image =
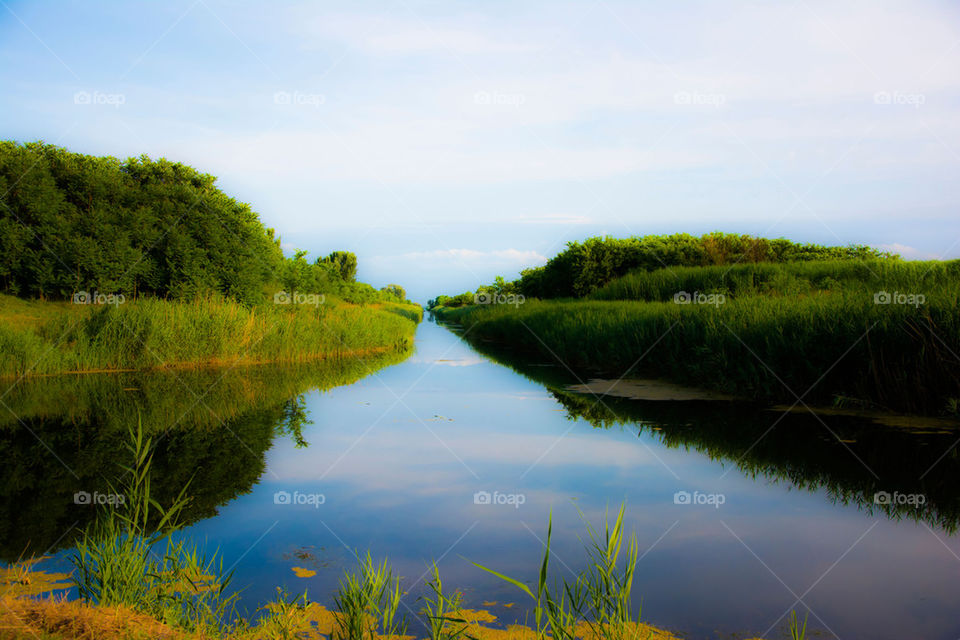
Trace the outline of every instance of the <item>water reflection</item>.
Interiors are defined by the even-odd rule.
[[[331,361],[298,368],[243,367],[226,370],[194,370],[45,377],[17,382],[2,400],[9,409],[0,414],[0,511],[0,560],[9,561],[70,547],[77,534],[98,512],[91,504],[119,484],[130,427],[141,421],[146,435],[154,437],[153,494],[162,504],[171,501],[189,481],[192,499],[183,513],[185,524],[216,516],[219,507],[250,491],[266,471],[265,454],[276,436],[288,437],[300,448],[308,445],[302,431],[309,421],[303,392],[349,384],[382,367],[403,359],[403,354],[370,358]]]
[[[637,400],[569,391],[582,381],[557,363],[530,363],[493,344],[473,341],[474,349],[547,388],[572,418],[580,418],[601,429],[628,428],[651,435],[667,448],[698,451],[748,477],[815,492],[824,492],[834,504],[855,505],[869,515],[881,514],[893,519],[909,518],[955,534],[960,523],[960,490],[955,481],[960,475],[960,448],[954,446],[960,434],[960,423],[934,418],[891,418],[879,415],[846,415],[831,411],[819,413],[742,402]]]

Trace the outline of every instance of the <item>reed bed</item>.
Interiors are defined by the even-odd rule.
[[[295,304],[247,306],[215,296],[184,303],[145,298],[116,305],[73,305],[60,303],[28,302],[0,295],[0,318],[16,318],[15,322],[0,322],[0,376],[15,377],[28,375],[91,371],[137,370],[229,364],[300,363],[313,360],[405,350],[411,346],[419,308],[409,304],[356,305],[333,299],[314,305]]]
[[[595,291],[588,298],[598,300],[625,300],[670,301],[677,292],[722,293],[730,298],[755,295],[802,296],[819,292],[855,289],[859,291],[920,292],[955,285],[960,279],[960,260],[941,262],[936,261],[862,260],[830,260],[822,261],[775,263],[751,263],[702,267],[671,267],[648,271],[636,271],[615,280]]]
[[[475,305],[458,309],[437,309],[439,318],[462,324],[469,339],[494,341],[562,363],[582,375],[655,376],[757,399],[794,403],[799,396],[806,403],[856,400],[879,408],[927,414],[956,414],[960,387],[960,280],[951,276],[953,267],[945,265],[925,287],[899,273],[900,280],[843,286],[797,294],[767,295],[733,295],[720,304],[680,304],[658,301],[606,300],[529,301],[521,305]],[[923,304],[877,304],[875,294],[880,292],[924,295]],[[658,284],[635,294],[660,298],[666,286]],[[716,271],[711,266],[695,280],[705,284]],[[696,271],[686,280],[692,294]]]

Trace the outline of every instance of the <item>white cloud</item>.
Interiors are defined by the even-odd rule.
[[[475,366],[487,362],[487,360],[475,355],[458,358],[443,358],[439,359],[412,357],[406,361],[413,363],[421,363],[432,364],[440,366],[460,367]]]
[[[586,216],[570,214],[542,214],[544,215],[526,216],[521,216],[514,221],[521,224],[565,225],[583,225],[592,224],[595,220]]]
[[[381,184],[468,184],[513,183],[535,180],[584,180],[601,179],[655,169],[659,170],[689,168],[706,165],[715,160],[698,150],[657,150],[611,146],[572,147],[537,141],[497,141],[491,138],[494,132],[478,129],[470,123],[404,121],[401,117],[387,121],[372,121],[368,125],[321,132],[309,131],[271,132],[249,136],[227,136],[206,141],[204,152],[216,166],[233,172],[269,174],[308,181],[360,181]]]
[[[532,250],[509,249],[486,251],[472,249],[460,248],[458,249],[442,249],[419,252],[411,252],[395,256],[376,256],[370,259],[374,261],[414,261],[419,262],[426,261],[441,262],[472,263],[485,265],[506,263],[527,265],[532,264],[541,264],[546,262],[546,258],[537,252]]]
[[[879,249],[897,254],[903,258],[909,260],[931,260],[942,259],[940,255],[920,250],[914,247],[896,243],[878,245]]]
[[[537,466],[545,468],[556,466],[585,468],[595,466],[603,459],[603,467],[630,469],[658,464],[655,458],[639,447],[625,447],[622,442],[572,434],[560,439],[551,434],[535,435],[500,433],[494,439],[471,428],[444,422],[444,428],[436,427],[438,438],[419,439],[412,450],[410,435],[402,430],[380,430],[375,439],[366,440],[363,447],[350,448],[356,437],[325,438],[322,445],[313,444],[322,453],[312,457],[292,456],[276,469],[282,481],[310,480],[322,477],[332,481],[350,481],[369,490],[401,486],[411,491],[435,491],[463,476],[464,468],[458,464],[458,459],[477,469],[490,465],[516,465],[526,468],[532,460],[537,460]],[[420,468],[412,468],[397,461],[410,460],[411,456],[424,462]],[[409,430],[419,430],[425,428],[416,420],[411,420]],[[380,473],[371,475],[368,469],[379,469]],[[437,461],[447,464],[444,468],[437,468]],[[341,461],[342,451],[350,454]]]
[[[532,51],[537,48],[528,41],[512,42],[482,31],[472,26],[463,26],[455,22],[420,19],[395,18],[384,14],[372,14],[364,13],[315,16],[315,6],[311,5],[296,12],[293,31],[305,38],[309,42],[318,39],[329,39],[343,41],[349,46],[361,49],[371,53],[389,55],[403,54],[448,53],[473,55],[478,54],[512,54]]]
[[[695,170],[744,171],[746,178],[770,179],[760,161],[789,156],[791,164],[776,172],[825,170],[841,157],[840,177],[909,165],[941,167],[958,162],[948,149],[960,149],[960,128],[955,114],[960,92],[960,33],[935,6],[877,2],[848,5],[735,5],[722,12],[705,7],[695,15],[612,2],[608,11],[586,12],[574,21],[562,7],[550,15],[477,12],[455,7],[433,15],[430,10],[329,13],[307,3],[286,16],[285,28],[306,53],[294,61],[296,82],[276,81],[260,93],[230,97],[216,113],[247,113],[248,126],[186,134],[171,145],[198,147],[218,174],[265,175],[282,182],[353,181],[390,185],[472,185],[533,183],[546,180],[584,182]],[[326,98],[316,109],[272,104],[274,91],[297,88]],[[874,104],[877,92],[922,94],[922,108]],[[144,132],[169,129],[169,123],[153,121],[134,128]],[[696,104],[696,96],[722,97],[722,105]],[[123,118],[136,118],[133,95]],[[677,104],[677,94],[692,96],[692,104]],[[424,61],[403,58],[406,53],[423,54]],[[379,55],[372,59],[357,55],[357,49]],[[667,20],[665,30],[653,18]]]
[[[512,280],[523,269],[543,265],[547,259],[537,251],[516,249],[481,250],[464,248],[455,248],[412,252],[396,255],[378,255],[365,260],[373,273],[404,273],[408,279],[414,281],[418,279],[429,280],[434,283],[432,287],[414,291],[411,295],[418,295],[424,300],[439,293],[468,289],[472,291],[481,283],[492,282],[498,274]]]

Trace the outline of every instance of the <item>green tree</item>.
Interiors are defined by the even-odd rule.
[[[405,290],[402,286],[395,284],[389,284],[379,290],[389,297],[394,298],[399,302],[403,302],[406,301],[406,294]]]
[[[346,251],[335,251],[321,260],[333,266],[344,282],[355,282],[357,269],[357,258],[354,253]]]
[[[265,283],[276,278],[283,259],[277,239],[264,228],[250,207],[231,198],[215,187],[215,178],[183,164],[141,156],[124,161],[78,154],[41,142],[21,144],[0,141],[0,257],[0,291],[17,295],[64,299],[79,291],[100,291],[134,296],[144,294],[184,298],[214,291],[248,303],[262,298]]]

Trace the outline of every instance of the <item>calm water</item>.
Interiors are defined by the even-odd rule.
[[[0,497],[0,539],[5,560],[15,559],[25,549],[56,552],[48,568],[62,568],[74,529],[90,519],[93,508],[73,503],[75,491],[104,491],[128,424],[138,416],[162,436],[157,455],[158,493],[173,493],[193,474],[197,497],[185,535],[220,547],[250,610],[273,597],[278,584],[326,603],[344,568],[352,568],[354,548],[389,557],[410,590],[405,602],[415,611],[429,561],[437,558],[446,584],[464,590],[469,607],[496,600],[488,608],[504,622],[524,619],[528,606],[518,592],[470,565],[471,560],[532,581],[538,570],[549,512],[554,516],[554,569],[561,573],[582,568],[580,509],[593,523],[626,500],[629,529],[636,531],[641,553],[635,590],[645,620],[691,638],[783,636],[788,610],[810,611],[810,626],[831,638],[960,638],[960,541],[954,533],[960,512],[958,433],[938,428],[893,429],[863,420],[788,415],[744,405],[597,399],[562,391],[573,379],[548,363],[528,363],[516,369],[476,350],[444,327],[426,321],[418,331],[416,353],[401,362],[371,361],[297,372],[245,371],[89,378],[19,384],[4,400],[22,420],[4,424],[0,439],[5,466]],[[874,505],[877,490],[922,496],[922,507]],[[677,504],[676,493],[684,492],[713,504]],[[297,578],[291,567],[317,570],[313,577]]]

